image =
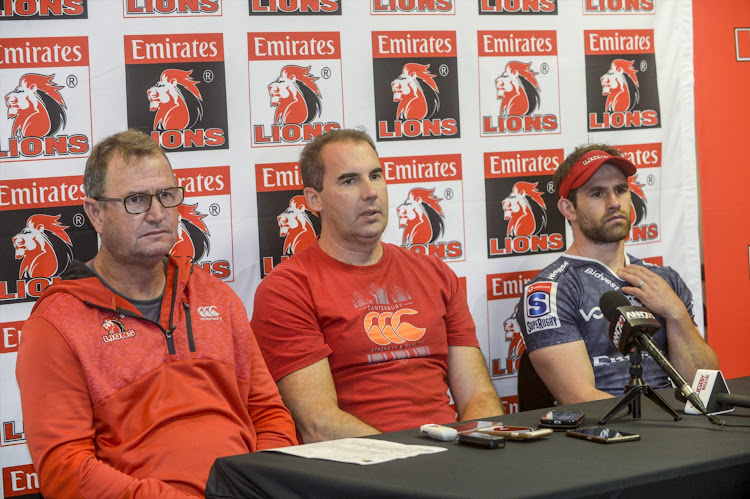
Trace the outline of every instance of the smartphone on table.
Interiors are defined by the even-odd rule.
[[[570,437],[585,439],[591,441],[606,444],[640,440],[640,435],[624,432],[609,428],[601,427],[587,427],[568,430],[565,434]]]
[[[579,411],[567,411],[551,410],[540,418],[539,428],[550,428],[558,430],[573,429],[579,426],[585,417],[585,412]]]
[[[511,440],[529,440],[538,438],[549,435],[553,433],[553,429],[539,429],[531,427],[521,426],[509,426],[501,425],[484,428],[479,428],[477,431],[494,435],[502,436]]]

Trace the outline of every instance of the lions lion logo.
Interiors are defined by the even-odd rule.
[[[318,78],[309,73],[311,66],[305,67],[293,65],[283,67],[278,78],[267,86],[271,99],[270,105],[277,108],[274,115],[274,123],[282,124],[297,124],[310,123],[320,115],[322,107],[320,90],[315,82]]]
[[[288,208],[277,217],[280,237],[285,237],[282,255],[292,255],[300,251],[310,245],[316,240],[316,236],[319,231],[319,220],[317,212],[311,211],[302,195],[297,195],[290,200]]]
[[[607,97],[605,105],[605,112],[629,111],[633,109],[639,100],[639,86],[637,72],[633,67],[634,61],[630,61],[621,59],[616,59],[612,61],[611,66],[608,72],[601,76],[602,94]]]
[[[160,80],[147,91],[150,111],[155,111],[153,130],[182,130],[191,128],[203,117],[202,96],[197,86],[199,82],[191,78],[192,70],[188,71],[173,69],[167,69],[161,73]]]
[[[191,257],[193,262],[198,262],[208,255],[210,248],[209,231],[203,220],[207,215],[201,214],[197,211],[197,204],[189,205],[181,203],[178,207],[179,220],[178,227],[177,239],[174,245],[170,251],[170,254],[176,256],[186,256]]]
[[[503,324],[504,328],[506,341],[509,342],[507,359],[512,360],[513,372],[518,372],[520,358],[524,352],[526,347],[522,335],[520,327],[517,321],[518,304],[516,305],[511,316],[506,319]]]
[[[20,139],[28,137],[41,137],[52,136],[66,125],[66,105],[59,91],[64,87],[56,84],[53,80],[55,75],[45,75],[29,73],[23,76],[16,88],[5,96],[9,119],[14,119],[11,136]]]
[[[391,82],[393,101],[399,103],[397,108],[396,119],[413,119],[418,120],[429,118],[439,110],[440,104],[438,86],[434,80],[435,76],[428,71],[430,66],[416,63],[408,63],[404,65],[401,75]]]
[[[102,323],[102,327],[111,335],[124,332],[125,328],[124,324],[119,320],[112,317],[104,319]]]
[[[631,226],[637,226],[644,219],[647,213],[647,202],[645,194],[643,191],[644,184],[639,183],[636,176],[627,177],[631,193]]]
[[[504,217],[508,222],[506,234],[510,237],[517,236],[527,236],[538,234],[546,225],[546,206],[541,192],[536,189],[538,183],[522,182],[514,183],[512,191],[502,202]]]
[[[65,230],[69,227],[58,223],[60,215],[54,216],[42,214],[36,214],[28,218],[25,228],[12,238],[15,254],[15,259],[22,260],[19,272],[19,278],[23,279],[42,278],[48,278],[62,274],[72,262],[72,242]]]
[[[399,228],[403,229],[402,245],[408,246],[415,244],[427,244],[435,241],[444,233],[445,225],[445,216],[439,202],[443,200],[434,196],[435,189],[414,188],[409,191],[406,199],[397,209]]]
[[[501,117],[530,115],[539,108],[540,102],[540,90],[539,85],[535,77],[538,73],[531,69],[531,63],[525,63],[517,61],[511,61],[506,64],[504,71],[495,81],[495,85],[497,92],[497,99],[501,101],[500,112]]]

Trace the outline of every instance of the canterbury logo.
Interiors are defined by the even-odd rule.
[[[415,341],[421,338],[424,334],[426,329],[416,327],[407,322],[401,322],[401,316],[415,314],[418,312],[412,309],[402,309],[395,312],[371,312],[366,315],[364,321],[364,326],[367,336],[375,343],[379,345],[387,345],[391,343],[401,344],[407,341]]]
[[[221,320],[220,313],[216,310],[216,306],[205,306],[197,308],[199,316],[204,320]]]

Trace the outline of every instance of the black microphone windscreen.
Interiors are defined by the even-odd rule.
[[[622,293],[615,291],[608,291],[602,295],[599,301],[599,308],[606,319],[611,322],[615,316],[617,308],[625,306],[630,306],[631,304],[627,298]]]

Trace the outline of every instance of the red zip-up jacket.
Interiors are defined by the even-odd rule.
[[[297,444],[294,423],[277,390],[256,343],[243,304],[229,286],[192,265],[189,259],[168,257],[166,287],[159,324],[149,321],[128,301],[107,289],[85,264],[76,261],[60,282],[49,287],[38,300],[22,330],[16,368],[28,445],[44,497],[180,497],[203,494],[210,468],[217,457]]]

